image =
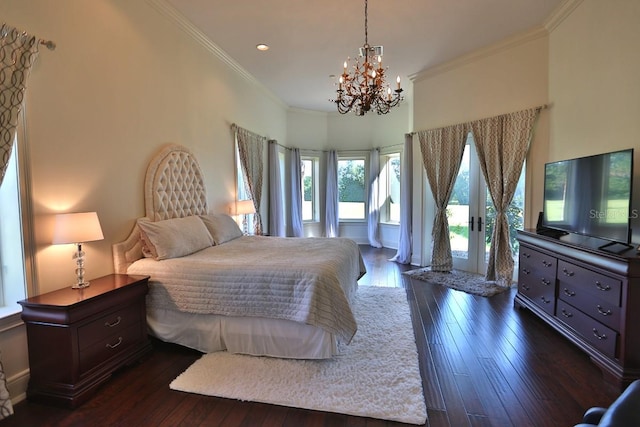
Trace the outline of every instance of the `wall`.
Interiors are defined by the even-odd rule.
[[[549,100],[552,104],[550,126],[550,143],[547,162],[629,148],[635,148],[634,202],[632,208],[638,210],[640,197],[640,138],[640,85],[637,80],[640,75],[640,56],[638,48],[640,44],[640,2],[633,0],[616,0],[605,2],[597,0],[587,0],[574,4],[575,9],[552,29],[550,37],[549,72]],[[640,242],[640,221],[632,221],[633,241]]]
[[[545,29],[537,29],[502,42],[412,77],[414,90],[413,119],[415,131],[426,130],[521,110],[546,104],[548,84],[548,37]],[[424,221],[418,223],[414,222],[414,261],[426,266],[430,260],[431,242],[430,238],[433,218],[432,196],[426,180],[417,135],[414,139],[414,156],[416,160],[414,172],[414,217]],[[540,187],[543,177],[542,171],[535,166],[543,163],[547,155],[548,136],[547,109],[541,115],[527,159],[527,177],[528,187],[525,203],[525,221],[529,223],[541,202],[531,189]]]
[[[97,277],[112,272],[111,244],[125,239],[137,218],[144,215],[143,182],[147,164],[159,148],[168,142],[183,144],[194,152],[204,170],[210,209],[226,212],[226,205],[233,200],[235,189],[233,143],[230,125],[234,123],[258,133],[286,143],[286,107],[258,84],[188,34],[189,28],[180,28],[155,1],[105,0],[67,0],[63,3],[46,0],[0,0],[0,15],[3,21],[38,37],[53,40],[58,46],[54,52],[42,47],[28,83],[26,109],[26,135],[29,151],[37,246],[37,292],[41,293],[67,286],[74,282],[74,264],[71,258],[73,245],[51,246],[51,214],[61,211],[97,211],[102,225],[105,240],[85,244],[87,277]],[[1,331],[2,356],[13,396],[19,398],[25,389],[27,365],[24,326]]]

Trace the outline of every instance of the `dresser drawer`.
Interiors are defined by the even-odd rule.
[[[80,351],[80,375],[97,366],[101,363],[120,354],[125,353],[130,347],[141,343],[143,336],[141,332],[143,325],[138,322],[113,334],[104,337],[99,341],[90,346],[85,349]]]
[[[616,306],[621,306],[621,299],[622,281],[613,277],[603,275],[579,266],[561,260],[558,263],[558,278],[559,282],[576,285],[600,299]]]
[[[104,341],[104,339],[125,329],[131,325],[142,322],[140,314],[140,306],[135,304],[105,315],[100,317],[93,321],[85,325],[78,328],[78,335],[79,349],[81,351],[98,342]]]
[[[556,317],[579,333],[583,338],[600,351],[607,356],[612,358],[616,357],[616,345],[618,333],[599,322],[572,306],[561,300],[558,300]]]
[[[621,330],[620,329],[621,308],[618,306],[596,297],[591,293],[585,291],[584,286],[581,286],[564,282],[559,282],[558,297],[596,320],[617,331]]]
[[[538,276],[546,278],[550,280],[555,280],[557,260],[555,257],[530,249],[531,248],[521,246],[520,249],[519,259],[520,271],[527,273],[537,272]]]
[[[518,292],[527,297],[546,312],[552,315],[554,314],[555,302],[555,278],[553,282],[548,279],[535,275],[535,273],[524,273],[521,268],[518,283]]]

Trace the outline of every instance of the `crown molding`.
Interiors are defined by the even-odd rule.
[[[409,77],[412,83],[418,82],[422,80],[460,67],[476,61],[480,59],[488,57],[540,38],[548,36],[549,33],[545,27],[540,26],[531,30],[508,38],[483,48],[474,51],[470,53],[411,75]]]
[[[285,108],[290,108],[285,103],[238,63],[221,48],[217,45],[204,33],[183,15],[165,0],[146,0],[150,5],[188,34],[191,38],[202,46],[238,75],[259,88],[273,100]]]
[[[584,0],[565,0],[560,4],[544,22],[543,25],[547,30],[550,33],[562,23]]]

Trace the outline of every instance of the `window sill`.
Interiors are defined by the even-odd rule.
[[[21,317],[21,307],[17,304],[14,306],[10,306],[0,307],[0,333],[23,324]]]

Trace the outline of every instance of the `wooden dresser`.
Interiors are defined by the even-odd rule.
[[[600,368],[607,379],[623,387],[633,380],[640,378],[640,259],[634,248],[622,254],[613,254],[597,249],[597,245],[591,243],[592,239],[580,236],[568,236],[557,238],[539,235],[534,231],[519,231],[518,236],[520,247],[518,277],[518,291],[514,302],[517,307],[526,307],[587,353],[593,362]]]
[[[116,369],[137,360],[151,349],[146,326],[145,296],[148,290],[148,276],[113,275],[91,280],[89,288],[73,289],[69,287],[18,302],[22,305],[22,318],[26,325],[29,353],[30,377],[27,394],[29,400],[62,405],[73,408],[86,401],[100,384],[107,380]]]

